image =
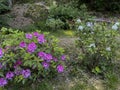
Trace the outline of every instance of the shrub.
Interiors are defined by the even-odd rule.
[[[1,87],[4,86],[9,83],[9,84],[11,83],[13,85],[19,83],[23,83],[24,85],[27,81],[32,82],[38,81],[46,79],[51,79],[57,75],[57,73],[61,73],[63,72],[65,67],[64,62],[66,58],[67,57],[63,54],[64,50],[57,45],[58,40],[53,36],[49,36],[49,35],[47,32],[43,34],[42,34],[39,32],[27,33],[16,31],[14,31],[11,29],[2,28],[0,37],[1,39],[0,48],[0,69],[1,67],[0,74],[0,85]]]
[[[49,18],[54,18],[55,20],[60,19],[63,23],[64,21],[64,25],[63,29],[69,29],[70,27],[68,23],[68,21],[70,21],[74,22],[73,19],[79,16],[79,10],[78,12],[77,8],[72,7],[69,5],[57,5],[59,6],[54,6],[50,8],[49,13]]]
[[[48,19],[46,22],[46,26],[51,29],[55,31],[56,30],[61,29],[64,25],[64,21],[63,23],[60,19],[56,19],[52,18],[54,19]]]
[[[98,1],[94,1],[92,2],[91,0],[92,8],[92,9],[96,8],[97,11],[106,11],[104,10],[109,11],[116,12],[114,11],[120,12],[120,5],[119,7],[120,1],[119,0],[113,1],[115,0],[108,0],[110,1],[106,0],[96,0]],[[91,5],[88,6],[91,7]]]
[[[32,0],[13,0],[20,3],[31,3],[36,2]]]
[[[58,18],[62,20],[67,19],[72,19],[78,16],[78,12],[76,8],[66,5],[61,5],[57,6],[54,6],[50,8],[49,12],[51,17],[56,18],[54,19],[58,19]]]
[[[7,0],[1,0],[0,3],[0,13],[10,10],[10,6],[9,8]]]
[[[21,28],[23,29],[20,29],[21,31],[26,32],[33,32],[34,30],[38,30],[37,29],[36,25],[32,24],[28,25],[25,26]]]
[[[114,1],[116,0],[108,0],[110,1],[106,0],[72,0],[73,5],[78,8],[81,8],[79,6],[82,4],[86,4],[88,8],[96,11],[107,11],[116,12],[120,12],[120,5],[119,7],[120,1],[118,0]]]
[[[7,22],[9,20],[9,16],[7,15],[0,15],[0,29],[4,26],[8,27],[9,26]]]
[[[116,51],[118,48],[117,39],[115,38],[117,38],[119,34],[118,32],[119,26],[118,28],[119,24],[118,22],[112,26],[108,27],[107,24],[103,23],[99,23],[99,24],[91,22],[86,22],[88,23],[84,22],[84,23],[77,22],[77,28],[78,26],[77,35],[79,39],[77,41],[77,45],[80,49],[81,51],[81,55],[78,57],[82,60],[83,60],[85,66],[87,66],[87,69],[96,74],[104,74],[106,71],[111,69],[113,64],[112,64],[116,58]]]

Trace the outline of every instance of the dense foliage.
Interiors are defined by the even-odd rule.
[[[120,12],[120,1],[118,0],[72,0],[73,2],[71,3],[74,3],[76,7],[78,7],[79,8],[81,4],[85,4],[84,3],[89,7],[87,8],[98,11],[107,11],[116,12]]]
[[[69,29],[70,28],[69,23],[71,23],[69,22],[74,23],[73,19],[79,16],[80,14],[78,10],[78,9],[68,5],[60,5],[56,6],[52,6],[49,11],[49,17],[47,18],[52,19],[58,20],[58,19],[62,21],[64,23],[62,27],[64,29]]]
[[[8,6],[8,1],[6,0],[0,0],[0,15],[3,11],[4,12],[10,9],[9,4]]]
[[[116,61],[116,49],[117,51],[119,44],[118,46],[117,39],[116,39],[119,35],[119,31],[118,33],[119,26],[119,22],[116,22],[113,26],[107,27],[109,26],[105,23],[100,24],[99,22],[99,24],[91,22],[86,22],[82,23],[80,20],[79,18],[76,23],[78,28],[77,32],[77,36],[80,38],[77,40],[77,45],[81,50],[82,51],[79,57],[81,61],[82,60],[83,60],[85,67],[86,65],[88,70],[94,72],[92,73],[100,74],[98,73],[104,74],[107,70],[108,72],[111,67],[112,69],[112,61],[113,63],[115,59]]]
[[[57,73],[62,73],[64,70],[65,66],[64,64],[66,57],[63,53],[64,51],[62,48],[58,47],[57,43],[58,41],[55,37],[47,35],[49,34],[47,33],[41,34],[40,32],[26,33],[26,34],[23,32],[14,31],[11,29],[3,28],[1,29],[0,42],[0,85],[1,87],[11,83],[20,83],[22,82],[23,84],[28,81],[31,82],[40,81],[41,79],[45,79],[49,78],[50,79],[54,77],[56,77]]]
[[[6,15],[2,16],[1,14],[0,17],[0,27],[1,29],[4,25],[5,26],[7,27],[8,25],[6,21],[10,18]]]

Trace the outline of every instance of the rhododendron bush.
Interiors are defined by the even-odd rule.
[[[27,33],[16,31],[14,31],[11,29],[2,28],[0,38],[0,85],[1,87],[6,85],[10,82],[20,83],[20,82],[24,83],[27,81],[35,81],[40,80],[46,78],[50,78],[54,77],[58,74],[63,72],[65,67],[64,63],[66,58],[67,57],[63,54],[64,52],[64,50],[57,45],[58,41],[54,36],[50,36],[47,32],[43,34],[40,33],[40,31],[35,32],[31,33]]]

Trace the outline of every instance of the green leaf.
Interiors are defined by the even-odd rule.
[[[101,73],[101,71],[99,67],[97,66],[96,65],[95,70],[97,73]]]
[[[0,76],[3,77],[4,76],[3,72],[0,72]]]

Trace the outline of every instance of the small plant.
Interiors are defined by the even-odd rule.
[[[117,39],[116,39],[119,35],[118,31],[119,27],[119,23],[115,23],[113,26],[107,27],[109,26],[105,23],[99,23],[99,24],[91,22],[87,22],[81,23],[82,22],[78,22],[76,23],[78,28],[77,32],[76,36],[77,35],[79,39],[77,41],[77,45],[80,49],[81,51],[81,55],[78,57],[82,60],[83,60],[85,66],[87,66],[87,69],[91,71],[96,74],[104,74],[106,71],[111,69],[113,65],[112,66],[112,61],[113,63],[115,59],[116,61],[116,51],[118,48]]]
[[[64,21],[63,23],[60,19],[56,19],[52,18],[54,19],[48,19],[46,22],[46,26],[51,29],[55,31],[56,30],[61,29],[64,25]]]
[[[57,45],[58,40],[53,36],[49,36],[49,35],[47,32],[43,34],[42,34],[38,31],[39,32],[27,33],[16,31],[14,31],[11,29],[2,28],[1,30],[0,41],[1,39],[0,50],[0,87],[3,87],[11,83],[11,84],[20,83],[22,82],[24,85],[27,81],[31,82],[40,81],[41,79],[43,80],[48,78],[51,79],[57,75],[57,73],[61,73],[64,71],[65,67],[64,62],[66,58],[67,57],[63,54],[64,50]]]
[[[105,81],[106,87],[105,86],[106,90],[117,90],[118,88],[119,82],[120,84],[119,78],[116,74],[110,71],[108,72],[110,73],[106,73],[105,77],[106,77]]]
[[[9,26],[8,23],[7,23],[10,17],[7,15],[1,15],[0,18],[0,30],[3,26],[8,27]]]

